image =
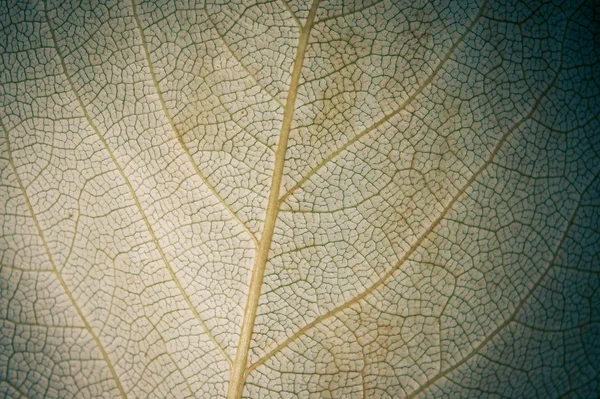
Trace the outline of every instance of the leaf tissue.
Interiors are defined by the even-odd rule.
[[[600,9],[595,1],[397,0],[65,0],[1,1],[0,16],[0,396],[7,398],[361,398],[596,398],[600,392]]]

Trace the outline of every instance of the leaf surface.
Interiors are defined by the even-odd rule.
[[[330,0],[237,2],[129,0],[86,2],[43,1],[0,3],[0,149],[0,394],[5,397],[386,398],[427,397],[596,397],[600,391],[600,134],[600,31],[597,7],[593,2],[480,1],[404,2],[385,0],[343,2]]]

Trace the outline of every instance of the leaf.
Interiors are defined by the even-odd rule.
[[[1,171],[0,390],[3,397],[392,398],[421,397],[596,397],[600,391],[600,209],[599,30],[597,4],[590,2],[405,2],[384,0],[343,3],[331,0],[238,2],[134,1],[79,2],[49,1],[1,3],[0,78]]]

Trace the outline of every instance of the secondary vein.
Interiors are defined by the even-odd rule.
[[[195,172],[212,194],[228,212],[232,217],[246,232],[256,245],[258,242],[254,234],[225,200],[216,189],[208,180],[208,179],[200,169],[194,160],[185,142],[181,133],[177,127],[168,109],[153,66],[150,56],[147,43],[138,14],[135,0],[130,0],[130,4],[135,22],[138,30],[144,53],[154,87],[158,96],[161,107],[177,140],[182,148],[189,162],[193,167]]]
[[[122,398],[128,398],[116,371],[115,367],[101,341],[99,336],[95,333],[82,310],[77,303],[72,293],[62,275],[53,257],[41,226],[39,222],[23,183],[18,173],[13,159],[9,133],[4,124],[0,120],[0,125],[5,135],[7,146],[8,160],[20,190],[24,198],[27,207],[35,226],[47,256],[52,268],[51,272],[55,275],[63,290],[69,299],[73,307],[93,340],[109,370],[121,397]]]
[[[171,278],[177,287],[186,303],[206,334],[226,360],[231,364],[231,359],[220,344],[216,339],[192,302],[167,258],[165,253],[144,210],[132,184],[117,160],[113,151],[95,123],[89,114],[87,108],[78,92],[75,90],[75,86],[71,77],[69,76],[63,55],[59,51],[56,34],[51,24],[46,10],[46,19],[49,29],[51,38],[57,54],[63,73],[76,100],[82,111],[84,117],[90,127],[94,132],[105,149],[118,172],[127,187],[134,202],[140,214],[152,241],[168,271]]]

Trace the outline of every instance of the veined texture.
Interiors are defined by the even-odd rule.
[[[0,396],[14,398],[282,398],[597,397],[600,392],[600,11],[594,1],[282,1],[44,1],[1,1],[0,7]]]

